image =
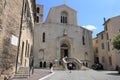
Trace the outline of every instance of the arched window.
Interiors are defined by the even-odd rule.
[[[109,60],[109,64],[111,67],[112,63],[112,57],[110,55]]]
[[[42,38],[42,42],[45,42],[45,32],[43,32]]]
[[[68,22],[67,18],[68,20],[68,13],[65,11],[64,10],[61,14],[61,23],[67,23]]]
[[[23,63],[23,59],[24,49],[24,42],[22,42],[22,48],[20,61],[21,61],[21,65]]]
[[[39,17],[37,15],[36,20],[36,22],[39,23]]]
[[[83,45],[85,45],[85,37],[83,35],[82,38]]]
[[[36,10],[38,14],[40,12],[40,10],[38,6]]]

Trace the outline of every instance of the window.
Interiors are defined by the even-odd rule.
[[[105,63],[105,57],[103,55],[102,60],[102,62]]]
[[[43,32],[42,41],[43,42],[45,42],[45,32]]]
[[[107,38],[107,40],[109,40],[109,36],[107,32],[106,34]]]
[[[107,32],[107,26],[106,24],[105,29]]]
[[[96,43],[98,43],[98,40],[96,40]]]
[[[26,40],[26,45],[25,54],[25,58],[27,56],[28,44],[28,40]]]
[[[101,39],[103,39],[103,34],[101,34]]]
[[[85,39],[83,35],[82,38],[83,45],[85,45]]]
[[[38,6],[36,10],[37,12],[38,14],[40,12],[40,8]]]
[[[61,23],[67,23],[67,21],[68,13],[65,11],[64,10],[61,14]]]
[[[95,63],[99,63],[99,57],[95,57]]]
[[[28,44],[28,48],[27,57],[29,57],[30,49],[30,44]]]
[[[110,51],[110,46],[108,41],[108,51]]]
[[[24,10],[26,13],[27,4],[26,2],[24,5]]]
[[[112,65],[112,59],[113,58],[109,57],[109,65]]]
[[[102,49],[104,49],[104,43],[101,44]]]
[[[98,48],[96,48],[96,53],[98,53]]]
[[[22,42],[22,48],[20,61],[21,61],[21,65],[23,63],[23,59],[24,47],[24,42]]]
[[[36,20],[36,22],[39,23],[39,17],[37,15]]]
[[[86,53],[85,51],[85,55],[88,55],[87,51]]]

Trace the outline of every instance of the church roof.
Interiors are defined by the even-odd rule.
[[[56,6],[51,8],[56,8],[67,7],[67,8],[72,10],[76,12],[77,11],[73,9],[65,4],[61,4],[63,5]]]

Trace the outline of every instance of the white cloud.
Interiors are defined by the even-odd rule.
[[[87,29],[92,31],[93,30],[97,28],[93,25],[87,25],[85,26],[81,26]]]

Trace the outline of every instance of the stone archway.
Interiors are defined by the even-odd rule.
[[[62,40],[61,44],[60,45],[60,59],[64,58],[65,57],[70,57],[70,46],[69,41],[65,40]]]
[[[61,59],[65,57],[68,57],[69,55],[68,50],[69,50],[67,45],[65,44],[63,44],[60,46],[61,48],[60,52],[61,50]]]

